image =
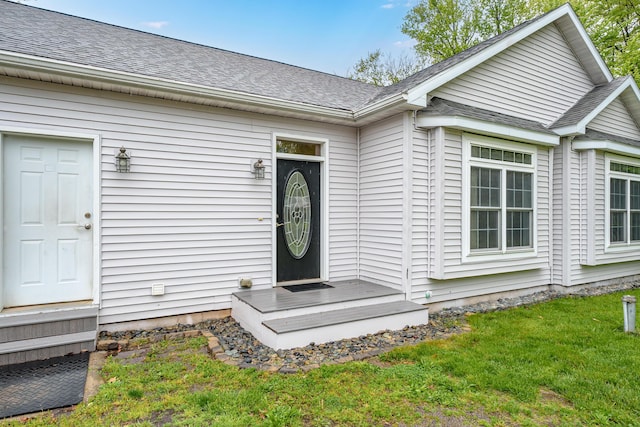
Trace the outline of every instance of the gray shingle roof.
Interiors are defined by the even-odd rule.
[[[326,107],[352,111],[371,103],[400,94],[495,44],[541,18],[533,19],[423,70],[396,84],[386,87],[378,87],[338,76],[188,42],[15,3],[4,0],[0,0],[0,50],[13,52],[72,63],[186,83]]]
[[[379,92],[382,88],[338,76],[174,39],[2,0],[0,0],[0,50],[123,72],[131,73],[220,89],[224,89],[308,104],[346,110],[352,110],[364,104]]]
[[[519,118],[496,112],[470,106],[452,101],[439,98],[432,98],[427,109],[421,111],[421,116],[457,116],[475,119],[493,123],[511,126],[524,129],[555,135],[555,133],[540,123],[535,121]]]
[[[606,84],[595,87],[578,101],[557,120],[549,127],[553,129],[569,126],[576,125],[585,118],[622,84],[627,81],[628,77],[620,77]]]

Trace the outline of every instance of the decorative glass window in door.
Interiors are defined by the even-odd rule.
[[[284,235],[287,247],[292,257],[296,259],[302,259],[309,248],[311,237],[311,204],[309,190],[307,183],[303,175],[299,170],[295,170],[289,176],[286,183],[284,191],[283,213],[284,227]]]

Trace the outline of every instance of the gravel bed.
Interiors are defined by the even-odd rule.
[[[243,368],[252,368],[289,373],[311,369],[322,365],[363,359],[375,356],[399,346],[416,344],[426,340],[441,338],[466,331],[465,314],[488,312],[537,303],[568,295],[551,291],[545,291],[519,297],[502,299],[465,306],[444,309],[438,313],[429,315],[429,324],[405,328],[394,331],[387,330],[354,338],[320,344],[313,343],[305,347],[276,351],[262,344],[230,317],[208,321],[195,325],[183,325],[147,330],[101,333],[100,340],[128,340],[147,339],[170,333],[196,329],[203,330],[208,329],[218,340],[224,352],[216,355],[218,359]],[[595,288],[586,288],[573,293],[574,296],[593,296],[640,287],[640,282],[625,283]]]

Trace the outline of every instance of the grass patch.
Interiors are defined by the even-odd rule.
[[[640,336],[622,332],[621,294],[587,298],[566,298],[539,305],[468,317],[472,331],[446,339],[398,349],[382,357],[382,363],[375,360],[322,367],[303,374],[286,375],[239,369],[220,363],[199,351],[206,342],[202,337],[154,344],[143,363],[126,365],[109,358],[102,372],[106,382],[89,404],[81,404],[71,413],[57,416],[52,412],[22,422],[18,425],[98,426],[102,425],[245,426],[268,426],[470,425],[633,425],[640,417]],[[18,422],[5,422],[0,424],[12,425]]]
[[[474,384],[478,390],[494,390],[512,396],[521,402],[534,403],[540,401],[556,404],[566,411],[575,409],[579,416],[578,421],[588,424],[618,424],[631,425],[638,422],[640,414],[640,335],[623,333],[621,293],[589,298],[565,298],[538,305],[474,316],[468,318],[474,332],[454,337],[449,340],[423,344],[415,347],[399,349],[386,356],[389,361],[431,361],[452,376]]]

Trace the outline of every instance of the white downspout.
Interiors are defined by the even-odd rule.
[[[361,222],[360,213],[360,150],[361,128],[357,128],[356,133],[356,149],[357,153],[356,158],[357,163],[356,168],[356,237],[356,278],[360,280],[360,226]]]

